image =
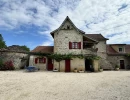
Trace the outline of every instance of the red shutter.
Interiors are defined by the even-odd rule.
[[[79,42],[78,45],[79,45],[79,49],[81,49],[81,42]]]
[[[35,64],[39,63],[38,62],[38,58],[35,58]]]
[[[46,63],[46,58],[44,56],[43,61],[43,63]]]
[[[69,49],[72,49],[72,42],[69,42]]]

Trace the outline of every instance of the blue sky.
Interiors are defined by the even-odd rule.
[[[37,46],[41,45],[45,46],[46,45],[53,45],[53,39],[49,33],[57,28],[58,28],[66,17],[67,16],[71,17],[70,18],[78,28],[86,32],[86,34],[95,34],[100,33],[104,36],[109,39],[107,43],[111,44],[114,43],[125,43],[130,44],[130,31],[129,33],[130,27],[130,0],[0,0],[0,32],[3,36],[5,41],[8,46],[13,45],[26,45],[30,48],[33,49]]]

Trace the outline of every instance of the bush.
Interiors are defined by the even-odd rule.
[[[14,70],[15,68],[12,61],[6,61],[5,63],[1,64],[0,69],[1,70]]]
[[[4,64],[2,59],[0,59],[0,70],[4,65]]]
[[[14,70],[15,69],[12,61],[7,61],[4,63],[4,67],[8,70]]]
[[[117,65],[115,65],[115,68],[119,68],[119,66]]]
[[[103,69],[101,65],[99,69]]]

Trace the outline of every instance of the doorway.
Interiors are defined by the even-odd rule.
[[[48,58],[48,66],[47,70],[50,71],[54,70],[53,69],[53,64],[52,59]]]
[[[120,60],[120,69],[125,69],[125,67],[124,60]]]
[[[70,59],[66,59],[65,62],[65,72],[70,72]]]
[[[85,60],[85,71],[93,71],[92,62],[92,60],[86,59]]]

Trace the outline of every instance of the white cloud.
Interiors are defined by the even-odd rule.
[[[51,46],[52,44],[52,42],[48,41],[46,41],[42,43],[41,46]]]
[[[130,31],[129,33],[130,25],[130,14],[129,16],[130,10],[130,4],[129,0],[78,0],[11,0],[5,1],[7,0],[2,0],[0,3],[1,7],[0,8],[0,28],[5,28],[12,29],[17,28],[21,25],[28,25],[33,24],[37,26],[44,27],[45,26],[49,27],[47,31],[43,31],[39,30],[39,34],[46,35],[48,41],[44,41],[43,45],[50,45],[54,41],[49,33],[60,26],[60,25],[67,15],[68,16],[69,16],[76,26],[81,29],[87,33],[101,33],[105,36],[109,36],[113,34],[117,34],[112,36],[108,42],[109,43],[126,43],[130,42]],[[128,5],[124,8],[119,11],[117,10],[122,7],[123,4]],[[118,34],[121,33],[123,34]]]
[[[46,42],[45,40],[42,44],[39,45],[45,46],[49,46],[53,45],[53,39],[51,35],[49,33],[51,32],[47,31],[39,31],[39,34],[44,35],[44,37],[46,38]]]

